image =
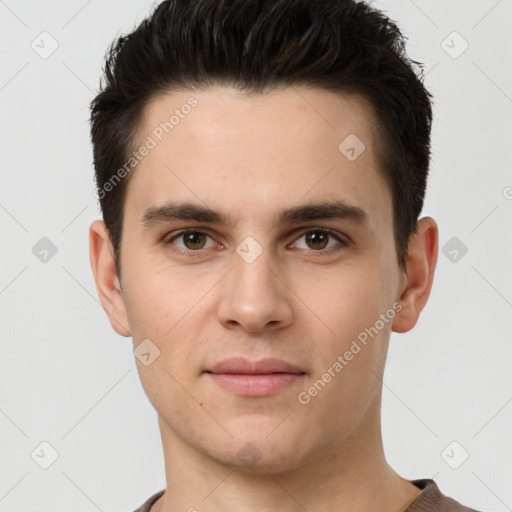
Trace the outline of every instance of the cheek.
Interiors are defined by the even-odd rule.
[[[127,310],[132,334],[134,349],[147,338],[156,346],[160,354],[151,367],[151,372],[147,372],[145,367],[138,361],[139,371],[143,385],[149,389],[155,389],[162,386],[172,393],[172,387],[188,380],[199,370],[196,357],[203,341],[203,332],[209,319],[204,307],[208,307],[208,298],[204,295],[214,285],[211,276],[194,281],[190,276],[175,271],[169,272],[155,270],[152,274],[146,271],[132,276],[126,289],[127,297]]]
[[[296,284],[295,288],[297,296],[301,298],[309,308],[308,315],[317,321],[323,321],[326,333],[343,338],[375,322],[385,301],[385,291],[381,285],[382,277],[378,271],[370,265],[347,268],[335,268],[332,273],[323,275],[312,287],[311,279],[306,277]]]
[[[127,311],[129,317],[133,335],[138,339],[147,337],[162,340],[170,336],[175,325],[189,312],[200,295],[200,291],[178,276],[167,275],[163,272],[146,270],[130,275],[125,287]],[[152,267],[140,265],[141,269],[147,269]]]
[[[310,380],[310,385],[323,390],[318,393],[317,406],[340,414],[333,421],[333,430],[355,424],[359,419],[379,388],[379,377],[385,362],[391,322],[376,325],[382,313],[386,312],[386,290],[378,284],[379,271],[361,269],[347,274],[315,288],[314,294],[308,297],[313,299],[311,309],[316,312],[316,317],[309,313],[324,334],[314,336],[316,366],[315,373]],[[303,323],[311,329],[313,321]],[[322,382],[327,383],[324,389]]]
[[[305,310],[306,317],[302,320],[306,330],[317,325],[316,333],[309,331],[317,348],[315,357],[317,361],[317,378],[321,378],[322,374],[332,368],[340,355],[345,361],[331,389],[337,389],[337,396],[344,396],[343,400],[355,401],[349,405],[355,407],[356,398],[373,392],[377,379],[368,372],[372,371],[378,375],[385,362],[387,347],[391,325],[391,318],[385,323],[379,317],[391,308],[389,283],[386,279],[385,274],[375,261],[368,259],[365,265],[343,269],[339,268],[327,279],[321,279],[315,288],[305,282],[297,292],[304,300],[311,310]],[[338,400],[335,393],[333,399]]]
[[[132,331],[134,349],[140,344],[143,348],[149,339],[157,348],[150,345],[158,356],[147,366],[137,358],[136,363],[141,383],[148,398],[158,412],[163,412],[167,407],[176,419],[187,406],[187,395],[179,383],[186,384],[195,368],[187,363],[191,350],[191,337],[190,313],[194,305],[200,299],[200,290],[180,285],[181,280],[168,276],[164,279],[161,272],[156,271],[152,274],[145,272],[132,276],[126,289],[127,295],[127,310]]]

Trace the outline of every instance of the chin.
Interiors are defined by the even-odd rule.
[[[220,442],[211,441],[207,446],[202,447],[211,459],[233,470],[256,474],[264,474],[269,473],[276,474],[293,470],[301,466],[301,456],[297,448],[303,445],[303,440],[297,439],[289,432],[284,429],[277,435],[276,427],[280,423],[274,418],[269,418],[255,425],[256,421],[249,418],[247,422],[238,422],[236,430],[227,426],[227,429],[234,437],[225,438]],[[212,452],[211,446],[215,446],[219,449]]]
[[[282,451],[269,454],[269,450],[264,447],[266,446],[259,447],[253,443],[248,442],[238,450],[226,452],[222,454],[215,454],[212,458],[218,463],[235,471],[243,472],[251,474],[262,474],[260,475],[285,473],[299,468],[301,465],[298,455],[292,446],[288,449],[281,446]]]

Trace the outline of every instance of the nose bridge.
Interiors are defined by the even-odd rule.
[[[258,242],[252,237],[247,237],[236,247],[236,252],[233,256],[233,270],[229,274],[219,309],[219,318],[222,323],[239,323],[248,330],[256,331],[264,327],[271,322],[275,325],[285,325],[291,320],[291,307],[286,288],[278,277],[275,263],[272,259],[271,251]]]
[[[233,282],[233,290],[240,299],[249,299],[254,296],[263,294],[269,300],[274,293],[280,293],[276,290],[274,263],[269,249],[264,247],[252,237],[247,237],[237,246],[234,258],[234,270],[232,278]]]

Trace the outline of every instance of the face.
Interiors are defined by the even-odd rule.
[[[132,336],[134,347],[145,347],[147,365],[136,360],[143,388],[158,414],[162,434],[210,459],[232,467],[251,467],[253,471],[294,469],[354,440],[376,436],[382,375],[390,332],[400,328],[400,300],[406,281],[398,266],[393,234],[391,195],[378,168],[373,113],[356,96],[342,95],[319,89],[291,88],[262,95],[247,96],[233,89],[220,87],[190,92],[171,92],[150,102],[141,125],[140,142],[152,146],[134,170],[126,193],[121,258],[121,300],[105,308],[115,313],[118,333]],[[230,358],[243,358],[248,366],[214,367]],[[291,367],[265,365],[268,358],[280,360]],[[161,127],[177,111],[172,128]]]

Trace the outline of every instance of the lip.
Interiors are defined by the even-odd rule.
[[[303,380],[305,372],[288,362],[278,359],[266,359],[258,361],[252,361],[242,358],[231,358],[220,362],[204,373],[222,388],[241,396],[262,397],[272,395],[286,388],[297,384]]]
[[[277,373],[286,373],[290,374],[305,373],[303,370],[283,360],[274,358],[270,358],[257,361],[253,361],[240,357],[236,357],[223,360],[207,371],[216,374],[235,374],[258,375]]]

